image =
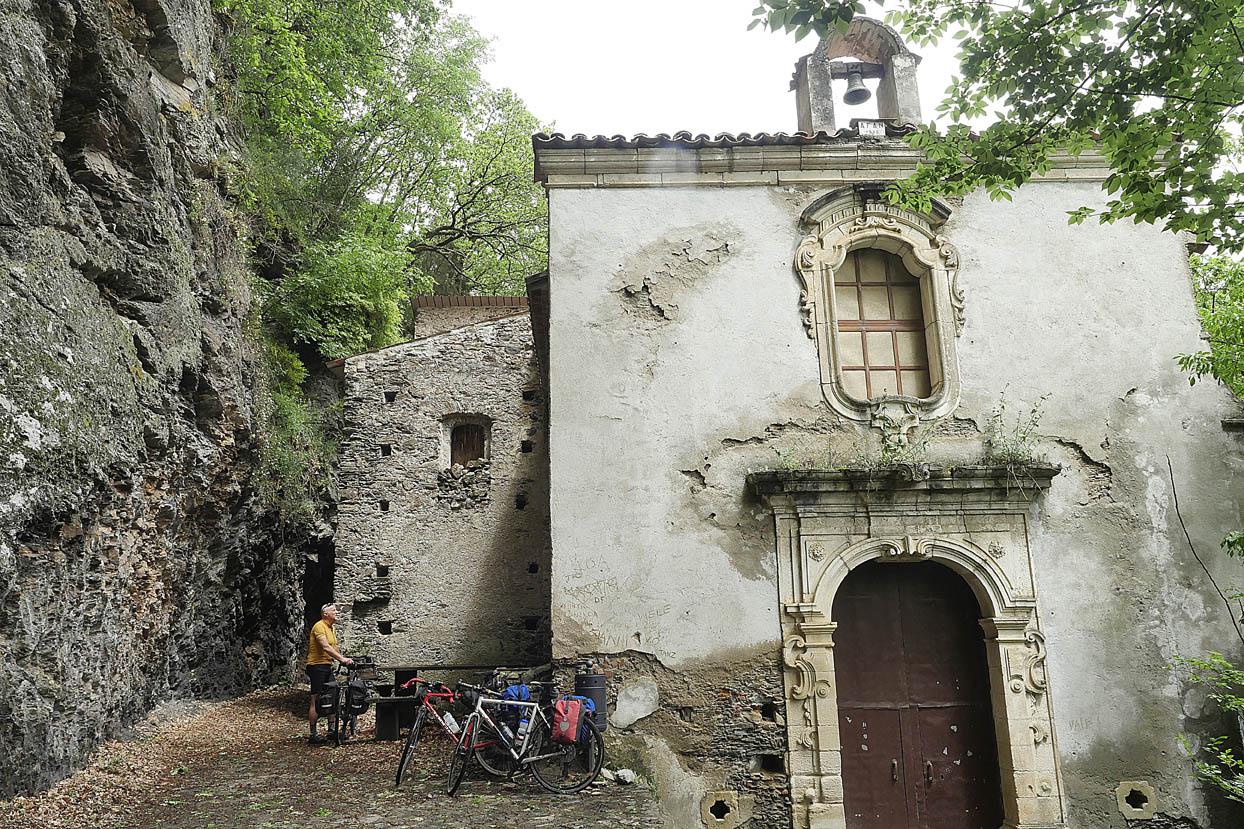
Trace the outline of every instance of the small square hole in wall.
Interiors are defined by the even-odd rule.
[[[384,391],[384,399],[385,403],[395,403],[397,396],[397,391]]]
[[[528,573],[533,574],[538,573],[540,568],[538,562],[530,562],[527,569]]]
[[[392,452],[392,448],[391,444],[380,444],[380,453],[382,457],[386,457],[391,456]]]
[[[526,630],[531,631],[535,631],[539,629],[540,625],[540,616],[528,616],[523,618],[523,623]]]
[[[515,508],[518,510],[524,510],[528,502],[528,498],[526,494],[520,493],[515,498]]]
[[[390,501],[382,499],[378,501],[380,512],[388,512],[390,509]]]
[[[533,402],[536,398],[536,391],[533,389],[526,389],[522,391],[522,399],[527,402]]]
[[[376,576],[380,578],[384,578],[389,576],[389,565],[377,564],[376,567]]]
[[[521,453],[532,453],[534,446],[533,441],[529,440],[523,440],[520,445]]]
[[[378,632],[382,635],[391,635],[393,631],[393,621],[378,621],[377,626]]]
[[[780,775],[786,772],[784,757],[780,754],[772,753],[762,753],[753,755],[749,763],[749,772],[769,775]]]

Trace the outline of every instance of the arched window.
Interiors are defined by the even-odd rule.
[[[930,351],[936,349],[935,333],[928,331],[921,283],[896,255],[880,249],[863,248],[851,251],[842,266],[833,274],[837,323],[838,351],[844,391],[853,398],[864,401],[895,395],[924,399],[932,394]]]
[[[858,183],[827,193],[806,208],[800,222],[808,231],[796,253],[796,270],[801,281],[800,309],[808,336],[817,342],[822,390],[827,404],[843,417],[881,429],[885,440],[902,442],[912,427],[948,415],[957,406],[960,390],[955,341],[964,324],[964,297],[957,284],[958,254],[953,244],[939,232],[949,217],[949,208],[935,200],[929,213],[915,213],[887,203],[883,196],[886,183]]]
[[[479,414],[454,413],[442,418],[442,434],[440,459],[442,468],[447,469],[455,465],[465,466],[476,460],[488,460],[490,456],[491,432],[492,421],[489,417]]]

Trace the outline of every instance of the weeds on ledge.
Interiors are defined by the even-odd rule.
[[[1038,435],[1037,431],[1043,414],[1042,407],[1049,395],[1044,395],[1026,412],[1017,412],[1011,424],[1005,390],[986,421],[984,431],[984,449],[982,461],[985,465],[1004,466],[1015,472],[1032,463],[1045,462],[1046,458],[1037,453]]]

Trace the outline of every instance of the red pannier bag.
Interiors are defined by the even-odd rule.
[[[572,698],[564,698],[554,702],[552,721],[552,741],[560,743],[575,743],[578,737],[583,715],[583,703],[579,700]]]

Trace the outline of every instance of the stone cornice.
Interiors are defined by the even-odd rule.
[[[897,180],[912,174],[923,153],[899,141],[857,140],[797,146],[748,145],[715,147],[633,147],[535,148],[537,177],[549,188],[704,186],[760,186],[790,184],[835,185],[857,181]],[[1077,157],[1062,155],[1053,157],[1049,171],[1033,181],[1103,181],[1110,171],[1101,155],[1085,153]]]
[[[756,496],[825,494],[898,491],[939,493],[991,492],[1023,499],[1026,495],[1047,490],[1060,469],[1057,465],[1045,463],[1032,463],[1019,466],[974,466],[918,468],[811,470],[771,470],[748,473],[747,488]]]

